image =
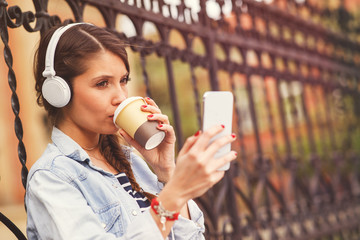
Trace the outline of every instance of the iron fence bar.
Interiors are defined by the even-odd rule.
[[[145,87],[146,87],[146,95],[151,98],[152,98],[151,90],[150,89],[149,85],[150,85],[149,81],[149,77],[146,70],[146,60],[145,56],[144,51],[140,51],[140,58],[142,70],[143,79]]]
[[[316,155],[317,155],[316,145],[315,142],[313,128],[313,124],[310,118],[308,108],[306,104],[305,87],[306,87],[305,84],[301,83],[302,87],[302,91],[300,97],[300,102],[302,107],[302,111],[304,114],[305,121],[306,123],[308,139],[308,145],[310,149],[310,153],[311,152]]]
[[[215,54],[215,42],[214,35],[210,35],[207,39],[204,39],[205,43],[206,50],[206,54],[209,60],[209,65],[208,67],[210,80],[211,88],[214,91],[216,91],[220,90],[219,87],[217,75],[218,67]]]
[[[261,143],[260,139],[258,126],[256,113],[254,100],[253,91],[251,80],[251,75],[247,73],[246,74],[246,87],[248,95],[249,106],[250,110],[250,114],[253,126],[256,144],[257,154],[260,156],[262,156],[263,152],[262,151]]]
[[[290,108],[289,110],[291,115],[294,128],[294,132],[296,143],[298,153],[297,151],[298,156],[300,156],[302,152],[303,154],[304,152],[304,148],[303,144],[301,130],[301,126],[298,124],[301,122],[299,113],[299,109],[297,108],[296,101],[294,94],[294,87],[293,83],[295,82],[289,82],[291,83],[286,83],[286,87],[289,94],[289,98]]]
[[[83,22],[83,18],[84,4],[82,4],[81,0],[80,2],[76,0],[65,0],[70,7],[73,13],[74,19],[75,17],[75,22]],[[111,22],[107,21],[106,22],[109,27],[112,26]],[[107,18],[104,20],[108,19],[110,18]],[[102,10],[101,8],[100,11]],[[107,16],[109,16],[108,14]]]
[[[11,98],[11,102],[12,110],[15,116],[14,126],[15,134],[18,140],[18,157],[22,166],[21,171],[21,178],[23,186],[26,190],[26,181],[28,173],[28,170],[26,166],[26,159],[27,161],[26,150],[23,141],[23,129],[19,114],[20,108],[17,92],[16,94],[17,82],[14,70],[13,69],[13,59],[9,43],[8,27],[13,28],[20,27],[23,23],[23,19],[31,21],[33,19],[30,14],[27,13],[23,15],[20,9],[16,7],[11,7],[7,10],[8,3],[4,0],[0,0],[0,31],[1,39],[4,45],[4,49],[3,56],[6,64],[8,68],[8,82],[10,89],[12,93]],[[4,223],[7,228],[20,240],[26,240],[26,238],[16,225],[12,222],[4,215],[0,211],[0,222]],[[15,18],[15,23],[11,21]]]
[[[266,81],[270,81],[265,79],[266,77],[267,76],[262,76],[262,79],[264,83],[263,92],[265,100],[265,104],[267,113],[267,119],[269,126],[270,136],[271,134],[272,149],[274,153],[274,156],[276,160],[280,159],[280,156],[277,143],[275,129],[274,122],[274,118],[271,107],[269,89],[270,88],[266,87]]]
[[[287,121],[285,117],[286,116],[285,112],[283,98],[281,97],[280,82],[278,78],[276,82],[276,86],[277,94],[276,92],[277,98],[277,99],[280,115],[281,120],[282,132],[284,138],[286,149],[287,159],[292,157],[292,149],[288,132],[287,123]]]
[[[326,131],[325,127],[323,127],[323,123],[322,122],[323,120],[324,119],[319,116],[320,114],[315,113],[314,116],[314,123],[315,127],[313,128],[318,128],[318,139],[326,139],[325,135],[326,135],[325,131]],[[313,87],[311,90],[312,96],[314,98],[314,102],[318,103],[324,100],[325,99],[320,97],[316,91],[317,87]],[[319,144],[322,151],[322,155],[324,155],[329,149],[326,145],[325,141],[321,141],[321,143]],[[319,105],[317,105],[317,109],[319,109]],[[327,109],[327,113],[329,110],[330,109]],[[335,146],[334,148],[331,149],[335,149]],[[332,135],[331,138],[332,140]],[[315,146],[314,147],[315,149]]]
[[[19,27],[22,23],[22,18],[21,13],[17,12],[17,17],[14,12],[12,12],[10,7],[9,13],[6,8],[8,5],[5,0],[0,0],[0,20],[2,23],[0,26],[0,31],[1,39],[4,44],[4,54],[3,54],[5,62],[8,68],[8,83],[12,93],[11,98],[11,104],[13,112],[15,116],[14,128],[16,136],[18,140],[18,155],[20,162],[22,166],[21,173],[22,183],[25,189],[26,187],[26,180],[28,172],[26,165],[26,150],[23,141],[23,130],[22,123],[19,116],[20,108],[18,97],[16,92],[17,84],[15,73],[13,69],[13,60],[11,50],[9,46],[8,26],[11,27]],[[13,23],[10,19],[16,17],[16,23]],[[11,8],[14,10],[16,8]]]
[[[241,220],[238,214],[239,211],[236,202],[236,198],[234,185],[232,183],[234,176],[234,167],[233,169],[228,171],[225,176],[225,179],[228,186],[227,193],[228,191],[227,198],[224,199],[224,202],[226,202],[226,208],[231,220],[231,224],[233,229],[232,234],[235,239],[241,239],[242,234],[241,233],[240,224],[239,224]],[[227,232],[223,230],[224,233]]]
[[[193,93],[195,101],[195,107],[196,117],[197,121],[198,129],[201,129],[202,125],[201,109],[200,97],[199,90],[197,84],[197,80],[192,63],[191,62],[189,66],[190,70],[191,78],[193,89]]]
[[[230,74],[230,79],[231,89],[234,94],[234,120],[235,118],[234,124],[237,128],[237,137],[238,141],[237,142],[241,146],[237,147],[240,149],[239,154],[242,161],[246,162],[246,153],[247,151],[244,144],[244,135],[243,130],[242,117],[241,110],[239,105],[240,100],[237,95],[238,92],[236,86],[235,88],[234,69]]]
[[[183,133],[182,131],[180,114],[179,109],[179,105],[178,105],[176,89],[174,77],[172,64],[171,60],[167,55],[165,58],[165,62],[166,66],[168,79],[169,85],[169,89],[171,100],[173,110],[173,114],[175,130],[177,137],[177,142],[179,149],[181,148],[184,143]]]

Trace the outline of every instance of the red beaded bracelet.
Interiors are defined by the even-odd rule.
[[[178,220],[179,212],[173,211],[169,211],[164,208],[158,198],[154,198],[153,200],[152,198],[151,207],[152,209],[155,213],[157,215],[160,217],[160,222],[161,222],[163,226],[162,230],[165,231],[165,224],[167,220],[172,221]]]

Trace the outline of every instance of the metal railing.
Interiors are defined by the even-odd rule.
[[[169,99],[171,107],[169,112],[178,137],[179,148],[190,131],[201,127],[201,95],[206,90],[231,90],[235,95],[234,127],[239,139],[232,147],[239,152],[238,158],[221,182],[197,200],[206,217],[206,239],[360,239],[360,209],[359,112],[359,44],[325,27],[326,15],[323,10],[313,7],[306,1],[274,1],[270,4],[249,0],[202,0],[193,8],[182,0],[175,7],[162,0],[66,0],[73,13],[73,21],[83,21],[84,7],[93,6],[101,12],[107,27],[128,43],[132,51],[139,53],[141,71],[147,94],[165,106],[163,96],[159,96],[148,68],[155,55],[164,62],[168,90],[165,99]],[[24,187],[27,174],[25,149],[22,139],[23,134],[21,121],[19,117],[19,103],[16,92],[16,79],[12,64],[12,56],[8,41],[8,28],[24,27],[28,32],[41,32],[61,21],[57,15],[51,16],[47,11],[48,1],[33,0],[36,12],[24,12],[17,6],[7,6],[6,0],[0,0],[0,33],[4,47],[4,58],[9,70],[8,79],[12,93],[11,102],[15,117],[15,132],[19,142],[19,158],[23,167],[22,176]],[[117,15],[127,16],[136,31],[131,37],[116,30]],[[155,25],[160,40],[150,40],[144,36],[144,25],[149,22]],[[189,82],[181,84],[175,72],[179,61],[186,66]],[[184,47],[179,47],[171,42],[172,32],[178,32]],[[183,123],[187,121],[194,121],[189,131]],[[179,96],[189,99],[190,103],[179,102]],[[212,10],[219,13],[210,17]],[[183,114],[185,107],[187,116]]]

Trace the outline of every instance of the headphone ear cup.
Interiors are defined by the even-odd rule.
[[[58,76],[47,77],[43,84],[42,89],[42,94],[45,100],[51,105],[55,107],[60,108],[66,106],[69,102],[71,97],[71,93],[70,88],[66,81],[60,77]]]

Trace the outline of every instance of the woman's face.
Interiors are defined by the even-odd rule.
[[[83,131],[91,133],[110,134],[116,133],[117,129],[113,122],[114,111],[120,103],[128,97],[127,83],[128,81],[128,72],[122,59],[118,56],[109,51],[104,50],[97,54],[93,57],[87,60],[87,71],[73,79],[73,94],[70,104],[64,108],[64,123],[76,131],[73,132]]]

